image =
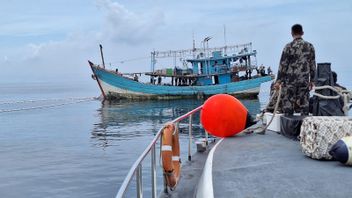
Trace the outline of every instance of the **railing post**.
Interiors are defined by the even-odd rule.
[[[205,138],[206,144],[208,147],[208,132],[205,130],[204,129],[205,133]]]
[[[166,181],[166,176],[167,175],[163,174],[163,192],[166,194],[168,194],[168,189]]]
[[[151,168],[152,184],[152,198],[156,198],[157,197],[157,193],[156,178],[156,147],[155,147],[156,145],[154,144],[151,149]]]
[[[192,137],[192,115],[193,114],[189,115],[189,137],[188,152],[188,160],[191,161],[191,153]]]
[[[136,177],[137,189],[136,187],[137,192],[137,196],[138,198],[142,198],[143,196],[143,189],[142,174],[142,164],[139,164],[136,172]]]

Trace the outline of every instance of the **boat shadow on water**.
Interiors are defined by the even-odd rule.
[[[93,125],[91,133],[91,139],[94,146],[105,147],[119,145],[119,142],[128,141],[135,138],[152,138],[162,126],[166,122],[174,119],[188,112],[196,107],[201,105],[205,100],[189,99],[183,99],[181,100],[158,100],[138,101],[130,100],[108,101],[102,102],[101,107],[97,111],[99,121]],[[254,115],[260,111],[260,104],[258,99],[244,99],[240,101],[247,107],[251,115]],[[199,115],[198,113],[193,119],[193,135],[197,138],[204,136],[204,129],[200,126]],[[188,130],[187,119],[179,124],[181,139],[186,139],[188,135]]]

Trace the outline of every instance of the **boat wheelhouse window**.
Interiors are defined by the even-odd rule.
[[[219,76],[218,75],[214,75],[213,77],[212,75],[212,83],[215,84],[219,84]]]
[[[199,65],[201,65],[197,68],[199,68],[199,74],[202,74],[203,72],[203,62],[200,62]]]

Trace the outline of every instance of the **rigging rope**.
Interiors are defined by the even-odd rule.
[[[117,63],[122,64],[126,62],[138,61],[139,60],[149,59],[150,57],[151,56],[147,56],[145,57],[140,57],[128,59],[116,61],[109,62],[109,64],[116,64]]]

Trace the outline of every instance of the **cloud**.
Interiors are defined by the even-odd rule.
[[[6,65],[7,72],[0,72],[0,76],[12,80],[14,76],[26,80],[36,75],[38,79],[51,74],[50,80],[54,79],[55,75],[66,76],[72,75],[72,79],[80,79],[78,75],[88,78],[87,58],[96,63],[100,63],[99,43],[103,43],[105,63],[112,62],[112,67],[118,67],[121,71],[132,72],[149,70],[149,59],[127,62],[121,65],[120,61],[137,57],[148,56],[151,50],[163,50],[189,48],[192,46],[192,32],[194,32],[197,43],[206,36],[213,35],[210,46],[218,46],[223,44],[223,24],[226,24],[227,45],[248,42],[253,42],[253,47],[258,50],[258,63],[275,67],[278,63],[283,46],[290,40],[290,25],[297,22],[302,23],[306,33],[305,38],[316,46],[317,61],[330,61],[339,66],[349,65],[348,60],[344,57],[348,56],[351,30],[351,22],[350,1],[340,2],[310,0],[304,1],[257,0],[242,2],[220,0],[216,1],[210,1],[196,0],[191,2],[186,0],[172,1],[152,0],[138,1],[124,1],[123,5],[113,0],[90,0],[90,4],[83,0],[69,8],[73,11],[66,13],[66,3],[78,1],[67,1],[64,6],[53,9],[46,9],[40,5],[37,10],[47,10],[47,12],[31,12],[24,15],[26,7],[22,8],[22,12],[15,10],[10,13],[22,13],[6,18],[9,13],[2,13],[4,17],[0,21],[3,25],[0,35],[5,36],[4,43],[0,48],[0,52],[4,58],[0,58],[0,65]],[[335,49],[331,51],[331,46],[340,46]],[[9,75],[10,69],[14,75]],[[21,7],[22,4],[13,8]],[[22,72],[23,76],[18,75]]]
[[[15,57],[21,57],[16,61],[33,61],[50,60],[50,58],[56,60],[57,57],[62,57],[74,59],[77,54],[81,54],[88,51],[96,50],[99,43],[104,43],[109,48],[115,48],[116,43],[130,45],[130,44],[145,43],[154,39],[153,35],[156,31],[164,22],[164,16],[162,12],[157,11],[139,15],[129,10],[119,3],[108,0],[95,0],[98,7],[103,14],[102,20],[103,24],[101,29],[88,31],[79,26],[75,29],[81,29],[67,34],[65,38],[60,40],[51,40],[44,42],[36,43],[32,42],[25,45],[16,50],[14,50],[12,54],[6,55],[8,59],[12,60]]]
[[[152,39],[155,32],[160,26],[164,24],[164,14],[159,11],[153,13],[141,14],[137,14],[127,9],[122,5],[117,2],[113,2],[110,0],[97,0],[97,5],[105,14],[103,30],[100,37],[110,39],[115,42],[121,42],[131,44],[147,41]]]
[[[77,56],[77,54],[80,54],[90,48],[95,47],[96,43],[98,43],[98,33],[84,31],[86,32],[80,32],[70,33],[65,39],[58,41],[50,41],[37,44],[31,43],[25,46],[24,49],[26,56],[23,56],[24,60],[31,59],[46,59],[47,56],[56,56],[54,57],[62,56],[66,57]]]
[[[94,0],[98,6],[95,11],[94,15],[99,23],[95,21],[89,21],[93,17],[88,18],[86,22],[76,24],[75,28],[68,31],[60,38],[56,38],[57,29],[51,27],[56,27],[56,22],[61,25],[63,21],[56,21],[51,24],[45,22],[45,25],[30,29],[24,28],[19,23],[5,28],[10,39],[16,40],[18,35],[24,40],[19,44],[10,45],[11,48],[0,47],[0,53],[4,54],[0,61],[0,65],[7,65],[4,71],[0,73],[0,78],[5,81],[21,81],[25,79],[27,81],[48,81],[63,80],[60,76],[65,76],[65,79],[90,81],[90,70],[86,63],[88,59],[96,62],[100,61],[98,44],[102,43],[105,49],[104,54],[107,62],[117,59],[125,59],[130,57],[132,53],[131,48],[134,48],[133,54],[146,47],[139,47],[139,49],[135,49],[137,44],[141,46],[149,45],[155,36],[153,36],[164,23],[164,16],[162,12],[153,10],[146,13],[136,13],[128,9],[119,3],[108,0]],[[32,23],[30,19],[25,27],[30,27]],[[45,38],[41,35],[42,31],[46,34]],[[31,36],[36,34],[37,38]]]

